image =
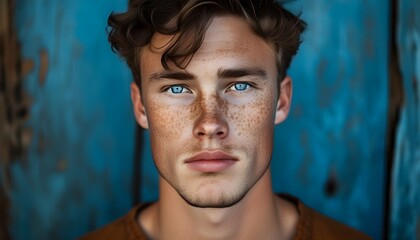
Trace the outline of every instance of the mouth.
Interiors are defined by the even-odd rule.
[[[237,158],[225,152],[221,151],[204,151],[206,152],[201,152],[186,160],[185,163],[189,168],[196,171],[205,173],[216,172],[220,172],[225,170],[235,164],[238,160]]]

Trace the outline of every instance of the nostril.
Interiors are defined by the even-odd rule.
[[[228,129],[227,125],[221,118],[213,116],[209,116],[207,117],[199,120],[196,124],[193,129],[193,133],[195,137],[202,138],[206,137],[207,138],[225,138],[228,134]]]

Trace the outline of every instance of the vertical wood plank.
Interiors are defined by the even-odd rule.
[[[389,5],[388,1],[365,0],[341,1],[322,0],[318,1],[304,0],[296,3],[293,9],[303,10],[303,18],[309,23],[302,47],[292,66],[290,74],[294,80],[294,95],[292,112],[287,121],[276,129],[276,145],[272,162],[274,187],[277,191],[288,192],[298,196],[311,206],[328,215],[351,226],[363,231],[376,239],[382,239],[385,189],[384,183],[386,156],[386,140],[388,85],[388,77]]]
[[[420,1],[416,0],[398,0],[398,6],[397,33],[397,43],[399,59],[399,68],[402,76],[404,95],[397,132],[395,150],[395,154],[391,194],[391,210],[389,235],[391,239],[420,239],[420,129],[420,26]]]
[[[105,30],[108,15],[113,11],[126,9],[126,1],[42,0],[18,0],[16,8],[16,24],[23,57],[34,61],[34,68],[25,79],[25,88],[31,97],[32,105],[27,126],[34,134],[26,156],[11,166],[12,189],[11,194],[11,236],[15,239],[73,239],[124,214],[132,206],[133,150],[135,132],[129,94],[130,73],[125,65],[110,49]]]

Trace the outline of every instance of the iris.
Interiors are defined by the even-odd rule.
[[[174,85],[176,86],[171,86],[169,89],[171,93],[177,94],[185,92],[185,87],[178,85]]]
[[[238,83],[234,84],[234,86],[235,90],[240,91],[244,91],[250,87],[250,85],[246,83]]]

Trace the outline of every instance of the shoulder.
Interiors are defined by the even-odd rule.
[[[105,226],[95,230],[81,237],[80,240],[94,240],[99,239],[103,240],[120,239],[128,239],[125,232],[124,225],[124,220],[125,219],[121,218]]]
[[[359,231],[355,229],[349,227],[326,216],[310,208],[307,210],[311,212],[312,220],[312,231],[313,239],[350,239],[367,240],[372,238]]]
[[[81,240],[113,240],[118,239],[123,240],[127,239],[127,240],[131,239],[146,240],[147,238],[145,234],[142,230],[140,226],[137,222],[137,218],[138,214],[145,206],[143,205],[139,205],[130,210],[126,215],[114,221],[79,238]]]
[[[356,240],[367,240],[372,239],[365,234],[357,230],[343,224],[326,216],[307,206],[302,202],[296,198],[292,196],[288,195],[280,195],[284,198],[295,204],[299,213],[299,218],[295,236],[294,240],[326,240],[331,239]]]

